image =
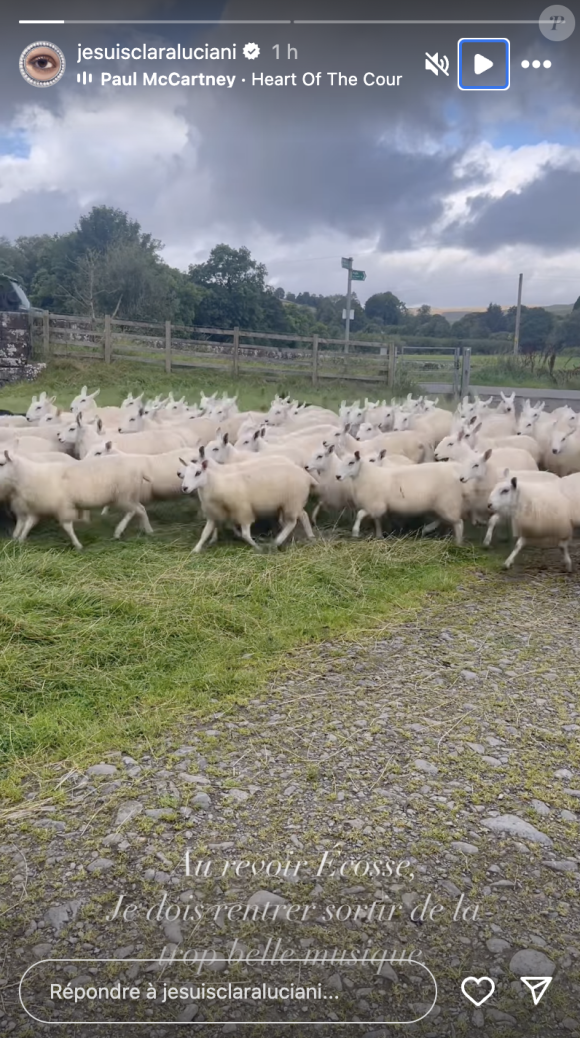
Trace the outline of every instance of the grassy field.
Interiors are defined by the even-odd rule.
[[[299,542],[278,553],[267,550],[258,555],[237,542],[223,542],[199,557],[190,554],[203,522],[193,499],[150,507],[155,536],[149,539],[130,526],[122,542],[111,541],[114,517],[97,518],[88,526],[76,526],[86,552],[76,554],[56,524],[40,524],[23,546],[0,540],[2,588],[0,674],[0,793],[12,802],[22,795],[22,780],[35,774],[42,789],[51,786],[51,764],[66,761],[72,766],[100,759],[108,749],[129,750],[139,740],[154,741],[177,729],[185,717],[254,696],[281,666],[292,666],[290,653],[298,646],[338,636],[359,637],[410,617],[427,597],[451,594],[481,567],[497,567],[504,552],[488,557],[472,544],[458,550],[445,539],[390,538],[382,542],[351,542],[347,525],[324,529],[316,543],[308,545]],[[218,387],[189,373],[173,378],[134,366],[74,365],[52,365],[33,388],[55,393],[64,407],[85,381],[91,390],[100,385],[102,403],[118,403],[127,391],[173,391],[194,398],[202,387],[206,392]],[[274,392],[272,386],[239,385],[242,407],[266,405]],[[0,391],[0,406],[23,411],[31,397],[30,384]],[[343,386],[316,395],[318,401],[336,405],[345,393]]]

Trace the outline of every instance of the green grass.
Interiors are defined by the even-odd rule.
[[[23,546],[0,541],[0,570],[3,591],[0,612],[0,792],[11,801],[22,796],[22,780],[34,773],[43,789],[50,787],[51,764],[64,761],[73,766],[100,759],[109,749],[130,751],[139,743],[178,733],[181,721],[197,712],[214,710],[261,692],[274,673],[291,665],[291,650],[307,643],[339,637],[358,637],[409,617],[429,595],[451,595],[476,566],[497,565],[471,546],[457,550],[448,540],[407,538],[352,542],[343,529],[329,530],[313,545],[298,543],[280,551],[257,554],[238,542],[223,541],[200,556],[190,554],[203,524],[193,499],[150,507],[155,536],[148,539],[130,526],[122,542],[112,542],[113,516],[76,526],[86,552],[75,553],[58,525],[42,523]],[[113,384],[119,369],[91,366],[89,371],[54,365],[33,388],[57,391],[65,406],[83,382],[102,387],[102,402],[117,403],[128,389],[195,394],[190,378],[170,379],[133,368]],[[272,394],[272,387],[239,386],[242,406],[265,404]],[[0,404],[27,405],[32,391],[29,386],[1,390]],[[324,390],[316,399],[336,405],[335,396]]]
[[[301,400],[337,408],[343,399],[403,396],[415,388],[413,382],[406,377],[391,390],[381,386],[355,382],[328,381],[315,390],[308,379],[288,376],[275,381],[267,380],[256,373],[244,375],[236,382],[228,371],[222,373],[199,369],[188,371],[180,369],[168,375],[161,366],[140,364],[136,361],[118,361],[106,366],[102,361],[67,360],[53,360],[33,383],[20,383],[0,389],[0,407],[15,411],[26,411],[33,393],[37,394],[43,390],[52,395],[57,394],[56,404],[67,410],[72,399],[86,382],[90,391],[100,387],[101,391],[96,402],[101,405],[118,405],[130,390],[135,394],[144,391],[147,396],[172,391],[177,398],[184,394],[191,403],[199,398],[200,390],[210,394],[215,390],[232,394],[239,393],[239,401],[245,409],[267,409],[275,393],[288,393]]]

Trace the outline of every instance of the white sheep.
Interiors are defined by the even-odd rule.
[[[76,396],[71,403],[69,411],[73,414],[83,413],[87,416],[96,418],[100,417],[104,424],[112,427],[124,417],[124,407],[111,406],[97,407],[96,398],[100,392],[99,388],[91,394],[88,393],[87,386],[83,386],[81,393]]]
[[[566,569],[571,572],[572,566],[569,549],[573,534],[573,525],[570,502],[556,484],[545,485],[534,483],[520,482],[516,476],[512,476],[495,486],[490,495],[488,507],[490,512],[508,518],[512,525],[513,532],[517,539],[515,547],[504,563],[504,568],[509,569],[519,553],[526,544],[535,544],[543,547],[558,546],[562,551]]]
[[[42,417],[56,413],[57,409],[54,405],[54,401],[56,400],[56,396],[48,398],[46,392],[42,391],[39,396],[33,395],[31,403],[28,408],[25,417],[29,423],[37,423]]]
[[[111,440],[102,440],[90,448],[83,461],[96,457],[108,457],[115,456],[127,459],[129,463],[139,469],[143,478],[140,495],[141,502],[146,504],[152,501],[162,501],[180,497],[182,492],[182,481],[177,474],[182,465],[184,453],[188,464],[197,459],[197,451],[188,453],[184,447],[169,452],[150,455],[142,454],[128,454],[117,449]],[[109,510],[107,505],[103,510],[102,515]]]
[[[491,414],[482,418],[478,416],[471,418],[468,424],[474,428],[477,427],[477,431],[484,437],[493,438],[504,436],[516,435],[516,418],[515,413],[502,415]]]
[[[489,496],[493,488],[511,468],[517,470],[513,473],[522,479],[534,479],[538,482],[549,482],[557,479],[552,473],[538,472],[527,452],[503,448],[493,449],[489,448],[482,453],[472,452],[470,456],[460,468],[460,480],[464,489],[465,510],[474,526],[480,523],[488,523],[488,528],[484,545],[489,546],[496,523],[490,520],[488,506]]]
[[[463,496],[456,466],[451,463],[444,465],[436,463],[427,463],[417,466],[385,468],[368,463],[357,450],[354,455],[342,462],[337,478],[341,480],[352,479],[354,504],[359,508],[352,536],[359,536],[361,520],[367,516],[374,518],[376,535],[382,536],[381,519],[384,514],[393,513],[407,517],[413,517],[434,514],[441,520],[450,523],[453,527],[456,543],[461,545],[463,534]]]
[[[332,511],[342,512],[346,508],[353,506],[352,488],[349,481],[341,481],[337,479],[341,463],[336,455],[334,443],[327,447],[323,447],[316,451],[309,460],[305,467],[308,472],[315,476],[317,483],[313,493],[319,499],[312,513],[312,522],[316,524],[319,513],[322,508]]]
[[[20,454],[33,457],[48,453],[55,454],[61,458],[68,456],[64,451],[55,451],[51,442],[42,437],[25,436],[16,435],[9,441],[2,442],[2,449],[13,450]],[[16,430],[17,434],[21,430]]]
[[[547,450],[544,454],[544,461],[545,467],[563,477],[580,471],[580,431],[566,431],[556,428],[551,441],[551,450]]]
[[[527,451],[538,465],[542,459],[542,451],[538,442],[532,436],[526,435],[519,435],[502,436],[495,438],[480,437],[476,432],[475,442],[474,446],[476,450],[484,450],[488,448],[510,448]]]
[[[213,464],[203,457],[198,462],[183,466],[179,473],[183,480],[182,489],[185,494],[198,491],[202,509],[207,521],[193,552],[199,553],[207,541],[214,543],[217,538],[219,527],[231,522],[240,527],[242,538],[255,549],[260,549],[251,534],[251,526],[259,518],[277,516],[282,520],[282,529],[275,539],[275,546],[280,547],[300,522],[308,539],[313,539],[314,535],[305,507],[311,489],[317,483],[307,472],[290,462],[278,458],[270,464],[231,466],[225,467]]]
[[[511,472],[507,467],[498,482],[504,482],[514,476],[521,482],[544,483],[555,483],[561,490],[563,481],[555,474],[543,471],[529,471]],[[486,533],[483,541],[483,545],[486,549],[490,546],[495,528],[503,516],[499,513],[493,513],[490,519],[488,511],[488,520]],[[512,527],[512,535],[515,535]]]
[[[24,415],[12,414],[0,415],[0,428],[4,427],[15,428],[25,427],[29,424]]]
[[[158,432],[145,432],[107,437],[119,451],[128,454],[160,454],[183,447],[198,446],[195,443],[191,445],[186,442],[186,438],[171,430],[161,427]],[[63,446],[73,447],[78,458],[84,458],[90,448],[103,439],[105,432],[101,418],[93,422],[85,420],[83,413],[78,413],[74,422],[59,431],[57,435],[58,443]]]
[[[574,527],[580,527],[580,473],[574,473],[563,477],[559,480],[558,485],[560,490],[568,500],[570,504],[571,516]]]
[[[444,462],[453,461],[460,462],[470,457],[473,449],[472,444],[475,440],[475,433],[462,427],[455,433],[442,439],[435,448],[434,453],[434,460],[438,462]]]
[[[395,431],[410,429],[417,431],[432,447],[444,437],[450,434],[453,423],[453,415],[445,409],[432,407],[423,414],[414,414],[398,416],[393,427]]]
[[[32,528],[44,517],[55,517],[79,551],[83,548],[76,535],[73,524],[80,512],[109,505],[119,507],[125,514],[113,533],[118,539],[134,515],[138,515],[142,529],[149,534],[153,532],[145,509],[140,500],[143,477],[139,466],[131,466],[126,459],[118,457],[91,459],[75,465],[45,465],[6,451],[0,457],[0,467],[4,468],[3,479],[11,485],[10,506],[17,519],[13,537],[23,543]]]
[[[163,436],[170,435],[180,437],[181,443],[186,446],[195,447],[215,436],[219,423],[211,418],[197,418],[191,417],[184,420],[179,418],[170,422],[161,422],[155,412],[148,418],[144,413],[143,407],[135,411],[127,412],[118,427],[117,432],[119,436],[136,435],[150,433],[157,437],[160,433]],[[157,453],[147,449],[146,453]]]
[[[381,433],[370,438],[363,439],[357,448],[363,454],[375,450],[386,449],[388,454],[404,454],[417,464],[432,458],[432,451],[429,445],[419,433],[412,430],[405,431]],[[360,428],[356,438],[360,435]]]
[[[496,408],[495,414],[500,415],[505,414],[515,416],[516,412],[515,397],[515,390],[509,396],[500,391],[501,399]]]
[[[30,438],[35,440],[40,439],[44,439],[47,443],[51,444],[51,449],[55,450],[59,450],[58,432],[61,426],[41,425],[31,425],[17,427],[17,435],[22,440]],[[15,434],[15,429],[3,425],[0,429],[0,445],[9,442]]]

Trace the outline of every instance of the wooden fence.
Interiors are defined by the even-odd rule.
[[[53,314],[46,311],[34,321],[35,356],[46,361],[51,358],[99,359],[108,364],[118,360],[129,360],[163,366],[168,374],[174,369],[195,368],[222,371],[233,378],[253,373],[280,381],[287,377],[308,379],[314,387],[327,379],[375,383],[390,388],[394,387],[398,357],[395,342],[373,342],[350,340],[348,353],[344,351],[344,340],[323,338],[315,334],[311,336],[284,335],[275,333],[183,326],[167,321],[162,324],[127,321],[108,316],[92,319],[87,317]],[[455,393],[459,390],[460,376],[458,359],[460,350],[449,349],[449,375]]]

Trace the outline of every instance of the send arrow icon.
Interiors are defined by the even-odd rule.
[[[551,977],[520,977],[522,983],[526,985],[530,991],[534,1002],[534,1006],[538,1005],[551,983],[553,978]]]

